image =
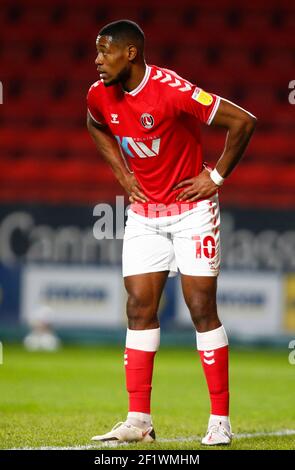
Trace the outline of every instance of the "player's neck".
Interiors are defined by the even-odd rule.
[[[130,76],[126,81],[122,82],[122,87],[124,91],[129,92],[130,92],[138,87],[142,81],[145,75],[147,65],[144,63],[136,65],[131,69],[131,73]]]

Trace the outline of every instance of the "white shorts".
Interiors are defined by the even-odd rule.
[[[195,208],[178,215],[150,218],[140,215],[129,209],[125,230],[123,245],[123,277],[139,274],[162,271],[169,271],[171,276],[175,275],[179,270],[182,274],[196,276],[218,276],[220,264],[220,217],[218,196],[214,195],[207,200],[200,201]]]

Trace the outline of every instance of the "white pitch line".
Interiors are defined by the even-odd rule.
[[[234,440],[236,439],[240,439],[258,437],[284,436],[295,435],[295,430],[290,430],[286,429],[288,430],[281,430],[269,432],[246,433],[234,434],[233,435]],[[184,438],[164,439],[160,439],[156,441],[165,443],[172,442],[189,442],[199,440],[202,438],[199,436],[192,436],[190,437]]]
[[[128,446],[129,443],[113,443],[109,443],[88,445],[82,446],[84,445],[69,447],[52,447],[48,446],[40,447],[32,447],[12,448],[6,450],[97,450],[101,447],[109,447]],[[244,439],[258,437],[263,437],[280,436],[278,437],[295,435],[295,430],[289,429],[285,429],[287,430],[282,430],[267,432],[246,433],[234,434],[234,439]],[[168,443],[187,442],[198,441],[202,438],[199,436],[190,436],[192,437],[166,438],[161,438],[154,441],[157,443]]]
[[[97,446],[95,447],[92,445],[84,445],[86,446],[80,445],[82,446],[64,447],[52,447],[48,446],[36,447],[28,447],[14,448],[4,449],[7,450],[21,450],[19,451],[26,450],[93,450],[98,447]]]

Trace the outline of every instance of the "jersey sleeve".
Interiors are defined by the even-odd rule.
[[[107,125],[104,117],[102,107],[103,109],[100,93],[99,87],[100,82],[95,82],[89,89],[87,96],[87,108],[90,115],[93,120],[99,124],[103,125]]]
[[[220,102],[220,97],[214,94],[208,92],[200,88],[195,86],[193,91],[180,93],[178,98],[178,106],[181,111],[189,114],[195,117],[200,121],[205,124],[210,125],[218,109]]]

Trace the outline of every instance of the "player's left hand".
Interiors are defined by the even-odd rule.
[[[176,198],[177,201],[184,201],[191,202],[209,197],[219,189],[219,186],[215,184],[211,178],[208,170],[204,169],[198,176],[188,179],[182,181],[175,186],[174,186],[173,190],[176,190],[185,186],[187,186],[184,190],[180,192]]]

